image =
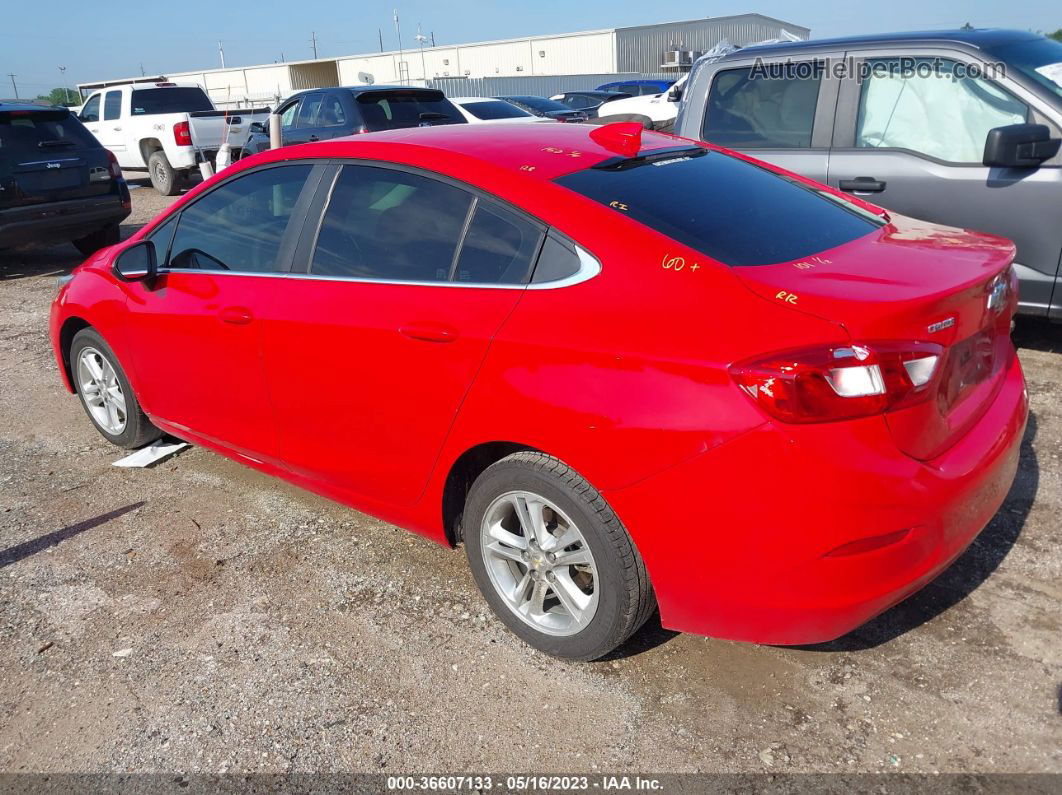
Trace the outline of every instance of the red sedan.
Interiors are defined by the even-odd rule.
[[[902,219],[816,183],[718,148],[615,124],[595,128],[579,125],[458,126],[387,132],[276,150],[243,161],[193,190],[130,240],[97,253],[65,280],[52,309],[51,335],[60,372],[102,435],[119,446],[136,448],[165,431],[449,545],[464,542],[474,577],[494,611],[512,631],[543,652],[575,659],[596,659],[627,639],[658,606],[664,627],[759,643],[804,644],[837,638],[924,586],[964,550],[999,507],[1014,477],[1028,407],[1023,375],[1008,333],[1017,297],[1012,245],[1004,239]]]

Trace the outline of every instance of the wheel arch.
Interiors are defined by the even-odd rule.
[[[142,158],[146,166],[151,155],[156,151],[164,151],[164,148],[159,138],[144,138],[139,143],[139,147]]]
[[[74,336],[83,329],[94,327],[82,317],[73,315],[64,320],[59,332],[59,341],[63,374],[71,392],[76,391],[70,358],[70,353]]]
[[[449,469],[444,484],[441,505],[443,528],[447,542],[454,547],[461,539],[461,520],[466,498],[471,487],[478,476],[491,465],[513,453],[521,451],[546,452],[529,445],[508,441],[491,441],[478,444],[466,450],[455,459]]]

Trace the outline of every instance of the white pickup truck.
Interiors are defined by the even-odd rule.
[[[122,170],[148,171],[153,187],[163,195],[179,194],[184,177],[197,169],[199,163],[214,160],[223,141],[227,141],[233,152],[233,160],[237,159],[247,139],[251,121],[267,122],[270,109],[217,110],[206,93],[199,85],[167,82],[149,82],[108,86],[88,96],[78,117],[103,145],[115,155]]]

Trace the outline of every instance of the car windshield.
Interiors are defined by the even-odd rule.
[[[541,97],[529,96],[515,96],[511,99],[541,112],[566,111],[572,110],[560,102]]]
[[[214,110],[212,103],[203,90],[197,87],[165,87],[161,88],[143,89],[133,90],[131,97],[132,115],[154,115],[171,113],[209,111]]]
[[[886,222],[842,200],[836,201],[792,179],[728,155],[696,146],[645,153],[639,158],[618,158],[557,178],[554,182],[607,206],[722,263],[736,267],[789,262],[839,246],[870,233]]]
[[[1052,92],[1057,97],[1062,97],[1062,43],[1051,39],[1040,37],[995,47],[990,50],[991,54],[1003,61],[1008,66],[1015,69]]]
[[[486,100],[475,102],[463,102],[464,109],[477,118],[483,120],[492,120],[514,118],[525,118],[532,115],[525,111],[507,102],[499,100]]]
[[[19,154],[44,150],[74,147],[94,147],[98,145],[95,139],[80,122],[65,109],[43,109],[41,110],[22,110],[0,111],[0,156],[6,152]]]
[[[399,90],[395,91],[377,91],[362,93],[356,98],[367,130],[374,131],[406,127],[412,127],[463,122],[464,119],[441,91],[431,90]]]

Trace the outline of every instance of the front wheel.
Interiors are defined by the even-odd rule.
[[[69,363],[76,391],[86,412],[101,435],[113,444],[126,449],[138,448],[160,437],[163,433],[152,424],[140,407],[126,375],[114,353],[104,339],[93,329],[86,328],[78,332],[72,340]]]
[[[625,641],[644,623],[656,605],[645,567],[625,528],[602,497],[582,476],[554,457],[530,451],[515,453],[488,467],[475,481],[466,500],[463,523],[466,550],[474,578],[496,615],[517,635],[532,646],[553,656],[577,660],[592,660],[604,656]]]

